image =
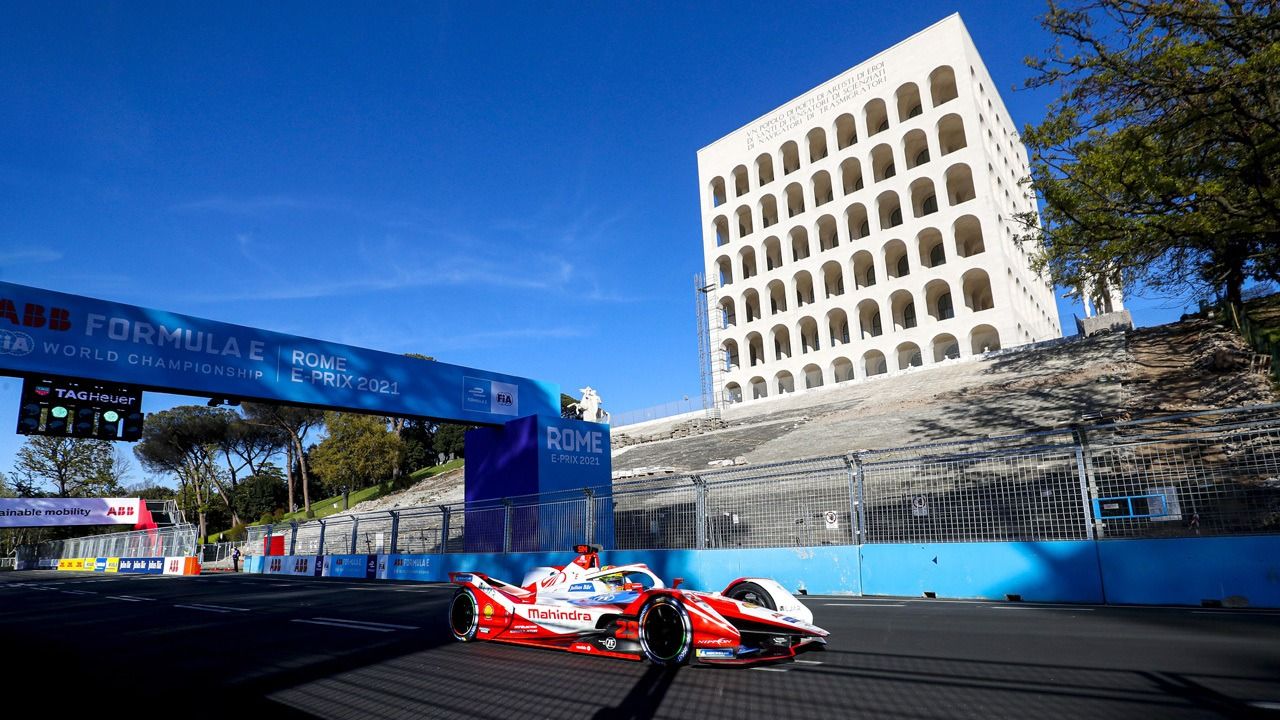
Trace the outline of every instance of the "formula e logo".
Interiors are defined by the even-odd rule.
[[[0,329],[0,355],[4,355],[23,356],[29,354],[34,348],[34,339],[28,334],[23,332]]]

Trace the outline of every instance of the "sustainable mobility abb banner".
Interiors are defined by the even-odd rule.
[[[55,498],[0,498],[0,527],[18,527],[84,525],[108,525],[113,524],[134,525],[140,522],[141,499],[137,498],[103,498],[81,499]]]
[[[559,387],[550,383],[172,313],[9,283],[0,282],[0,374],[59,374],[141,386],[148,389],[212,396],[312,405],[392,415],[418,416],[488,425],[500,424],[522,415],[559,416]]]

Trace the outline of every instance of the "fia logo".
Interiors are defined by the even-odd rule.
[[[510,406],[513,404],[513,397],[508,393],[502,392],[498,392],[495,394],[496,402],[501,405]]]
[[[25,356],[34,350],[34,340],[30,335],[24,332],[0,329],[0,355]]]

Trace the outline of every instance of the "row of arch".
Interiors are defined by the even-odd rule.
[[[850,258],[850,273],[847,279],[840,263],[834,260],[824,263],[820,271],[827,297],[844,294],[846,286],[858,289],[876,285],[879,277],[898,278],[907,276],[915,269],[941,267],[952,257],[966,258],[985,252],[982,225],[975,215],[966,215],[957,219],[951,226],[953,242],[949,250],[940,230],[934,227],[923,228],[915,237],[915,253],[910,252],[907,243],[900,239],[891,239],[881,246],[879,264],[869,250],[857,250]],[[732,284],[736,279],[749,280],[764,272],[775,271],[784,265],[784,247],[779,237],[773,236],[764,241],[758,250],[750,246],[740,249],[735,256],[721,255],[712,264],[721,289]],[[808,231],[801,226],[789,232],[786,248],[793,263],[808,259],[813,249]],[[828,215],[819,219],[814,228],[819,252],[828,251],[840,246],[834,218]],[[855,213],[850,220],[856,222],[862,213]],[[793,275],[793,280],[802,274],[808,276],[807,270]]]
[[[938,189],[933,178],[925,176],[912,181],[906,192],[906,206],[895,190],[885,190],[872,201],[871,214],[862,202],[854,202],[843,211],[848,240],[860,239],[871,233],[871,218],[875,218],[877,230],[886,230],[904,223],[904,211],[914,218],[922,218],[940,211]],[[780,212],[785,211],[788,219],[800,215],[808,209],[805,190],[796,182],[785,188],[780,209],[777,198],[770,194],[763,196],[755,206],[742,205],[733,212],[732,235],[729,216],[719,215],[713,218],[712,225],[716,246],[728,245],[733,239],[744,239],[755,232],[758,224],[762,230],[777,224],[783,219]],[[947,206],[957,206],[976,198],[973,172],[966,162],[952,164],[943,174],[943,190]],[[824,170],[815,176],[811,189],[816,208],[832,201],[830,179]],[[840,239],[833,236],[837,227],[833,218],[830,228],[834,247]]]
[[[865,298],[852,307],[852,319],[846,308],[834,308],[825,313],[821,327],[814,316],[803,316],[792,328],[780,322],[765,332],[751,330],[743,338],[743,348],[735,338],[726,339],[720,345],[725,369],[730,371],[742,366],[743,352],[748,366],[791,359],[796,353],[803,354],[849,344],[855,339],[869,340],[891,332],[901,332],[918,327],[926,316],[934,323],[949,320],[956,316],[956,302],[951,285],[943,279],[934,279],[925,284],[918,294],[905,289],[896,290],[885,299],[885,308],[877,299]],[[983,269],[973,269],[960,279],[960,301],[971,314],[995,308],[989,277]],[[785,312],[786,293],[779,282],[768,289],[770,305],[776,315]],[[737,306],[733,298],[725,298],[720,305],[724,326],[732,327]],[[758,312],[759,296],[744,295],[743,308],[748,314]]]
[[[858,117],[851,113],[839,115],[829,129],[820,127],[811,129],[806,135],[804,154],[796,141],[786,141],[779,149],[782,174],[787,175],[800,169],[802,156],[812,163],[825,159],[829,153],[829,138],[833,139],[837,150],[844,150],[858,142],[860,125],[864,137],[870,137],[885,131],[890,127],[891,114],[884,98],[874,98],[866,103]],[[929,76],[929,96],[933,109],[956,99],[958,94],[954,70],[949,66],[939,66]],[[723,176],[717,176],[711,180],[711,201],[713,206],[718,206],[727,200],[727,188],[732,187],[735,197],[740,197],[751,191],[747,167],[741,164],[729,173],[729,186]],[[925,111],[920,90],[916,83],[908,82],[899,87],[894,95],[896,122],[903,122],[920,115]],[[755,161],[757,188],[776,180],[772,154],[763,152]]]
[[[804,389],[813,389],[829,383],[839,383],[886,374],[892,370],[900,371],[924,365],[926,356],[933,364],[961,356],[961,344],[953,334],[942,333],[932,339],[924,351],[915,342],[904,342],[897,346],[888,357],[879,350],[869,350],[860,357],[857,365],[847,357],[836,357],[824,371],[818,364],[808,364],[802,368],[800,380]],[[745,389],[737,380],[726,383],[723,389],[725,400],[730,403],[742,402],[747,399],[760,399],[773,394],[785,394],[797,391],[797,379],[789,370],[782,370],[772,376],[771,382],[759,375],[747,380]],[[970,354],[978,354],[1001,349],[999,332],[992,325],[979,325],[972,329],[966,338]]]
[[[912,129],[904,135],[896,149],[902,151],[900,156],[895,151],[895,147],[887,143],[880,143],[872,148],[866,158],[873,183],[881,182],[896,176],[900,167],[911,170],[930,162],[933,157],[947,156],[968,146],[963,120],[958,114],[950,114],[943,117],[935,126],[934,142],[923,129]],[[833,186],[838,187],[845,196],[863,189],[865,185],[862,158],[848,157],[839,164],[839,183],[834,183],[828,170],[819,170],[810,177],[809,186],[812,190],[811,197],[816,204],[822,204],[832,193]],[[771,183],[774,179],[771,155],[762,154],[755,161],[757,174]],[[712,180],[712,205],[717,208],[726,202],[723,192],[723,179],[718,177]],[[800,187],[800,183],[795,182],[787,187],[787,196],[790,197],[792,189]],[[744,165],[734,172],[747,172]]]

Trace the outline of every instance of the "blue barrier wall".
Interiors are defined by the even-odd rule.
[[[928,591],[940,598],[1005,599],[1007,595],[1020,595],[1023,600],[1094,603],[1104,602],[1093,541],[1061,541],[1057,542],[892,544],[869,544],[861,546],[863,594],[922,597]]]
[[[1200,605],[1203,600],[1235,601],[1254,607],[1280,607],[1280,536],[1008,543],[879,544],[804,548],[695,550],[604,551],[602,561],[611,565],[645,563],[668,583],[680,576],[688,588],[719,591],[736,578],[756,576],[772,578],[794,592],[920,597],[931,591],[936,597],[1001,600],[1012,594],[1031,602]],[[437,555],[325,556],[324,575],[333,577],[397,579],[444,582],[450,571],[479,571],[511,583],[521,583],[526,572],[537,566],[561,566],[572,560],[572,552],[495,554],[475,553]],[[263,572],[263,557],[249,557],[244,565],[247,572]]]
[[[1181,538],[1141,540],[1110,540],[1097,543],[1107,601],[1116,604],[1164,604],[1199,605],[1205,600],[1226,601],[1237,598],[1254,607],[1280,607],[1280,536],[1244,536],[1239,537]]]

